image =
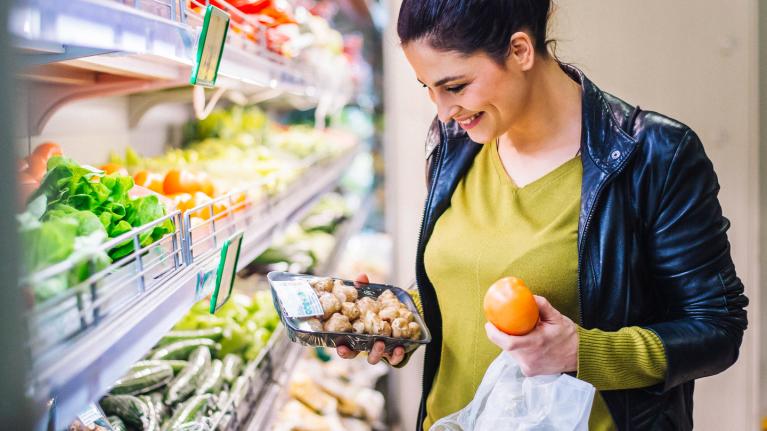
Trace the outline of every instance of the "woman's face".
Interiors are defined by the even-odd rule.
[[[514,53],[508,57],[505,69],[484,53],[476,53],[468,56],[457,52],[436,50],[424,38],[407,43],[404,47],[404,52],[420,83],[428,89],[429,96],[436,105],[439,119],[444,122],[454,120],[467,131],[471,139],[478,143],[489,143],[510,130],[523,112],[529,98],[529,84],[524,70],[528,69]]]

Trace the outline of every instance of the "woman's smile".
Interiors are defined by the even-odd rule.
[[[475,127],[481,120],[483,116],[484,112],[479,112],[469,117],[465,117],[461,119],[455,118],[456,122],[465,130],[469,130]]]

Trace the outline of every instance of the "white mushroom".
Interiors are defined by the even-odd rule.
[[[368,311],[372,312],[376,314],[380,311],[380,304],[376,302],[376,301],[369,297],[363,297],[357,301],[357,305],[360,310],[362,316],[365,316]]]
[[[404,318],[397,318],[392,321],[391,325],[392,329],[392,336],[396,338],[410,338],[410,331],[408,323]]]
[[[412,312],[406,308],[400,308],[399,311],[399,317],[405,319],[408,323],[410,322],[414,322],[415,320],[414,316]]]
[[[355,303],[349,302],[344,302],[341,306],[341,310],[342,314],[348,317],[350,321],[354,321],[360,317],[360,311],[358,307]]]
[[[319,279],[315,279],[310,281],[310,285],[318,292],[328,292],[332,291],[333,283],[330,278],[321,278]]]
[[[407,324],[410,331],[410,338],[414,340],[419,340],[421,336],[421,328],[419,324],[415,322],[411,322]]]
[[[399,308],[393,307],[394,306],[389,306],[385,308],[384,308],[378,313],[382,320],[388,321],[390,322],[399,317]]]
[[[384,323],[377,314],[369,311],[364,315],[363,320],[365,333],[371,335],[382,335]]]
[[[383,325],[382,329],[381,334],[387,337],[391,337],[392,335],[392,328],[391,324],[387,321],[383,321]]]
[[[352,325],[347,317],[339,313],[334,313],[330,318],[330,319],[325,322],[324,327],[325,331],[330,332],[352,332]]]
[[[357,334],[364,334],[365,332],[365,325],[361,318],[352,323],[352,331]]]
[[[322,332],[323,330],[323,325],[321,321],[319,319],[315,318],[308,318],[307,321],[311,331],[318,332]]]
[[[330,293],[325,292],[320,295],[319,299],[323,309],[323,320],[327,320],[332,314],[337,312],[341,310],[341,303],[336,296]]]

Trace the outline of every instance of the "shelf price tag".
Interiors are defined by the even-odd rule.
[[[209,4],[206,9],[203,26],[198,43],[198,47],[195,61],[190,79],[190,84],[209,88],[214,87],[216,81],[228,31],[230,18],[225,12]]]
[[[241,246],[243,238],[243,232],[238,232],[224,242],[221,252],[221,256],[216,274],[216,281],[210,302],[210,313],[213,314],[227,302],[232,293]]]

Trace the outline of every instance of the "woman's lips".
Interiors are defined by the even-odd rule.
[[[465,130],[468,130],[473,128],[480,122],[484,112],[480,112],[464,120],[457,121],[460,126]]]

